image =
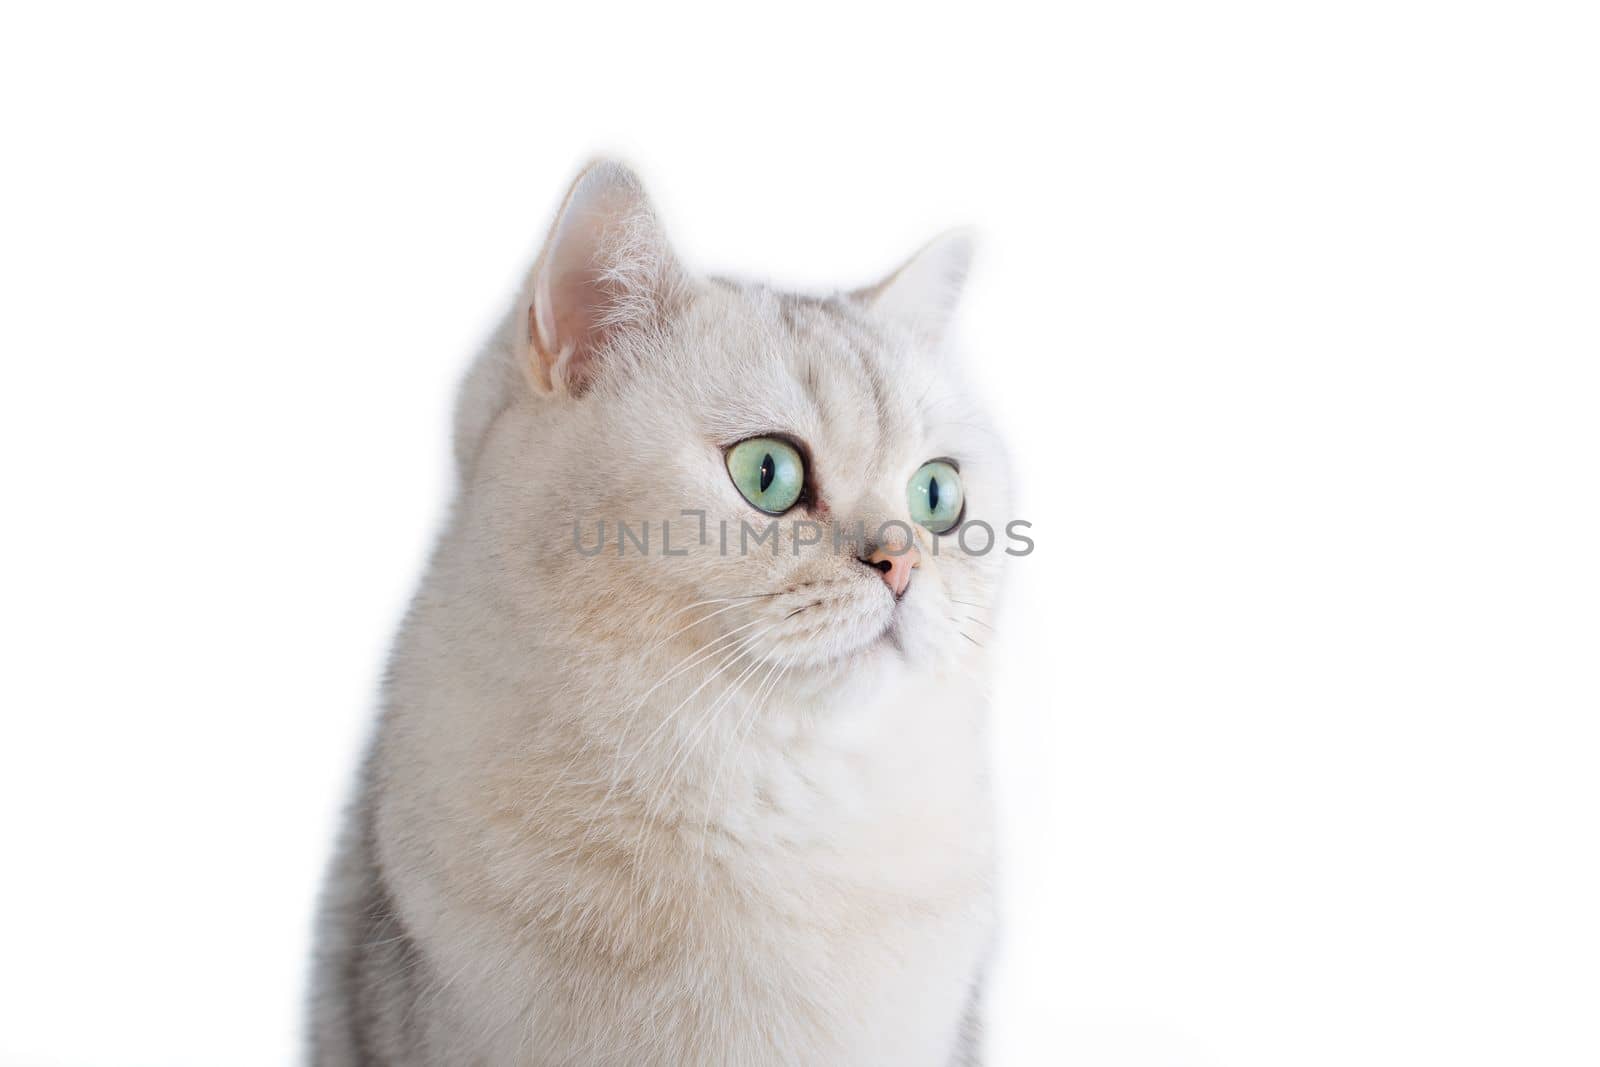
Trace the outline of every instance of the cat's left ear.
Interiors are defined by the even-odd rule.
[[[629,331],[646,331],[662,322],[685,285],[685,274],[675,257],[636,174],[617,162],[599,161],[582,170],[572,186],[522,291],[516,346],[531,385],[541,394],[581,395],[593,382],[608,347]]]
[[[941,235],[920,250],[908,261],[878,284],[855,292],[852,296],[909,328],[915,333],[934,343],[942,338],[953,316],[970,269],[975,247],[974,237],[969,230],[955,230]]]

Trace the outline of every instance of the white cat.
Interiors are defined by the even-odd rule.
[[[454,438],[459,477],[453,513],[395,645],[378,730],[326,892],[312,1002],[311,1057],[316,1064],[929,1065],[976,1063],[984,967],[994,930],[983,664],[1003,552],[978,533],[958,544],[959,523],[1004,524],[1008,500],[1003,450],[951,365],[944,335],[970,256],[965,238],[937,240],[877,287],[818,299],[687,273],[674,257],[636,178],[618,164],[597,163],[579,175],[516,304],[465,379]]]

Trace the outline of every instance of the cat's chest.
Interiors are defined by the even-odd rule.
[[[484,1033],[566,1035],[578,1048],[609,1050],[587,1062],[644,1064],[700,1062],[942,1065],[991,934],[990,831],[978,749],[930,737],[894,745],[848,745],[824,734],[808,745],[780,735],[781,747],[760,748],[719,786],[717,815],[707,821],[703,797],[690,796],[677,812],[601,839],[575,824],[528,838],[524,820],[488,822],[509,832],[463,854],[469,890],[412,902],[412,914],[446,944],[488,947],[445,963],[444,971],[475,975],[458,981],[477,1020],[464,1042]],[[509,1049],[490,1049],[483,1062],[524,1062]]]
[[[814,870],[772,871],[773,881],[710,883],[668,905],[671,915],[629,919],[631,933],[657,939],[645,966],[620,966],[581,950],[570,956],[571,936],[545,941],[521,960],[530,981],[508,984],[491,976],[478,988],[498,1002],[497,1016],[524,1021],[510,1026],[536,1036],[557,1031],[592,1062],[642,1065],[735,1062],[752,1067],[797,1063],[871,1067],[945,1067],[992,936],[991,906],[985,877],[947,885],[938,897],[914,897],[820,877]],[[494,1053],[488,1062],[518,1062]]]
[[[797,1035],[793,1040],[818,1042],[807,1055],[748,1061],[856,1064],[943,1064],[992,930],[991,828],[979,746],[956,744],[952,738],[902,737],[882,748],[793,750],[754,765],[747,791],[718,836],[702,844],[715,869],[711,886],[701,885],[704,923],[692,919],[685,927],[685,970],[702,975],[716,974],[726,1004],[747,1007],[720,1014],[718,1040],[736,1047],[778,1024]]]
[[[755,744],[718,819],[730,845],[777,856],[792,853],[801,867],[827,871],[832,867],[870,883],[915,889],[987,854],[990,815],[980,707],[912,690],[868,707],[838,709],[834,721],[805,730],[790,730],[780,721],[771,725],[764,744]]]
[[[777,1030],[793,1036],[750,1062],[792,1063],[944,1065],[991,936],[988,895],[976,886],[964,900],[953,895],[939,902],[879,899],[871,903],[821,896],[803,921],[792,914],[778,915],[768,930],[755,923],[700,961],[706,968],[721,966],[719,998],[727,1009],[701,1035],[709,1048],[744,1047]]]

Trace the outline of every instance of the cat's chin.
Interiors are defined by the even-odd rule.
[[[843,664],[858,664],[878,658],[889,657],[903,657],[905,652],[904,639],[899,627],[897,617],[892,617],[876,634],[854,649],[845,652],[839,658]]]

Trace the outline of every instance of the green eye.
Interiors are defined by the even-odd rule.
[[[910,515],[914,521],[937,534],[946,532],[956,525],[962,515],[964,504],[964,492],[958,471],[950,462],[935,460],[924,464],[913,476],[908,485],[908,503]]]
[[[727,466],[734,485],[752,505],[764,512],[776,515],[787,511],[799,498],[804,486],[804,465],[798,450],[784,441],[768,437],[747,439],[735,445],[726,454]]]

